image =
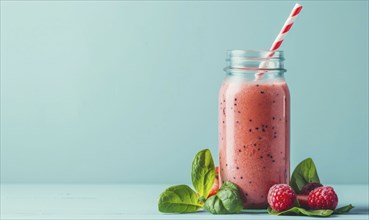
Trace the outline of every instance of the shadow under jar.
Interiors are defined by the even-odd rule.
[[[259,209],[268,207],[267,194],[270,187],[275,184],[289,183],[290,169],[290,99],[289,90],[284,78],[285,71],[283,64],[284,59],[282,50],[274,52],[268,51],[238,50],[229,50],[227,56],[226,77],[220,89],[219,98],[219,150],[220,184],[230,180],[239,187],[245,208]],[[259,68],[260,64],[264,68]]]

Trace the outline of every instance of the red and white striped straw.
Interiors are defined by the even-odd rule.
[[[291,28],[300,12],[302,10],[302,6],[301,5],[296,3],[289,16],[287,19],[278,35],[274,41],[270,49],[269,48],[270,52],[265,56],[267,57],[271,57],[274,55],[275,51],[279,49],[285,37]],[[264,75],[265,71],[258,71],[260,72],[256,73],[256,78],[259,79]],[[268,61],[263,61],[259,66],[259,68],[266,68],[268,63]]]

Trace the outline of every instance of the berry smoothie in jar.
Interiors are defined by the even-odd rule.
[[[282,51],[275,51],[271,57],[266,56],[271,51],[232,50],[227,52],[227,58],[226,77],[221,87],[219,95],[219,159],[220,185],[226,181],[231,181],[239,187],[245,208],[259,209],[268,207],[267,196],[269,188],[274,184],[289,183],[290,169],[290,99],[289,90],[284,78],[285,71],[283,64],[284,59]]]

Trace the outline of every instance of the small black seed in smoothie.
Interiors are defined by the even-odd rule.
[[[236,179],[236,177],[233,177],[233,179]]]
[[[239,123],[239,121],[236,121],[236,123]]]
[[[248,193],[245,193],[245,196],[248,196]]]
[[[259,84],[255,85],[258,87],[259,87]]]
[[[226,165],[227,166],[228,166],[227,162]]]
[[[277,136],[274,136],[274,138],[277,138]]]
[[[263,139],[261,138],[263,137],[259,137],[259,140]]]
[[[241,113],[239,110],[238,113]]]
[[[258,127],[254,128],[257,130],[260,128]]]
[[[275,103],[275,100],[273,100],[273,103]]]
[[[236,167],[236,169],[239,169],[239,167]]]
[[[260,159],[263,159],[263,156],[260,156]]]
[[[238,151],[241,152],[241,150]]]
[[[262,94],[264,94],[264,91],[259,92]]]
[[[233,99],[236,101],[237,101],[237,98]]]
[[[252,132],[252,129],[249,129],[249,132]]]
[[[222,182],[224,185],[224,180]]]
[[[265,129],[263,127],[262,131],[265,132]]]
[[[255,146],[258,144],[254,143],[254,147]]]
[[[275,117],[272,117],[272,120],[275,120]]]
[[[265,128],[268,128],[268,125],[265,125]]]
[[[243,144],[243,148],[246,148],[245,144],[244,146]]]
[[[249,119],[249,122],[252,122],[252,119]]]
[[[241,179],[243,179],[242,175],[240,178]]]
[[[258,148],[258,151],[260,151],[260,148]]]
[[[249,185],[250,184],[253,182],[249,181]]]
[[[237,103],[234,103],[234,106],[237,106]]]
[[[225,122],[226,121],[222,121],[223,125]]]
[[[267,154],[268,158],[270,155],[271,154]]]

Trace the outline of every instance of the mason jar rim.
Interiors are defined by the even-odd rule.
[[[251,52],[283,52],[283,50],[274,50],[276,51],[269,50],[253,49],[228,49],[227,52],[237,51],[244,52],[248,51]]]
[[[271,71],[273,70],[282,72],[286,72],[286,69],[284,69],[284,54],[282,50],[270,51],[272,50],[245,50],[235,49],[233,50],[227,50],[226,57],[227,66],[223,69],[227,72],[236,72],[257,71]]]
[[[236,58],[254,59],[269,60],[274,59],[278,59],[282,61],[285,60],[284,57],[284,52],[281,50],[272,51],[270,50],[248,50],[234,49],[230,49],[226,51],[227,53],[227,59]],[[272,54],[272,56],[269,55]]]

